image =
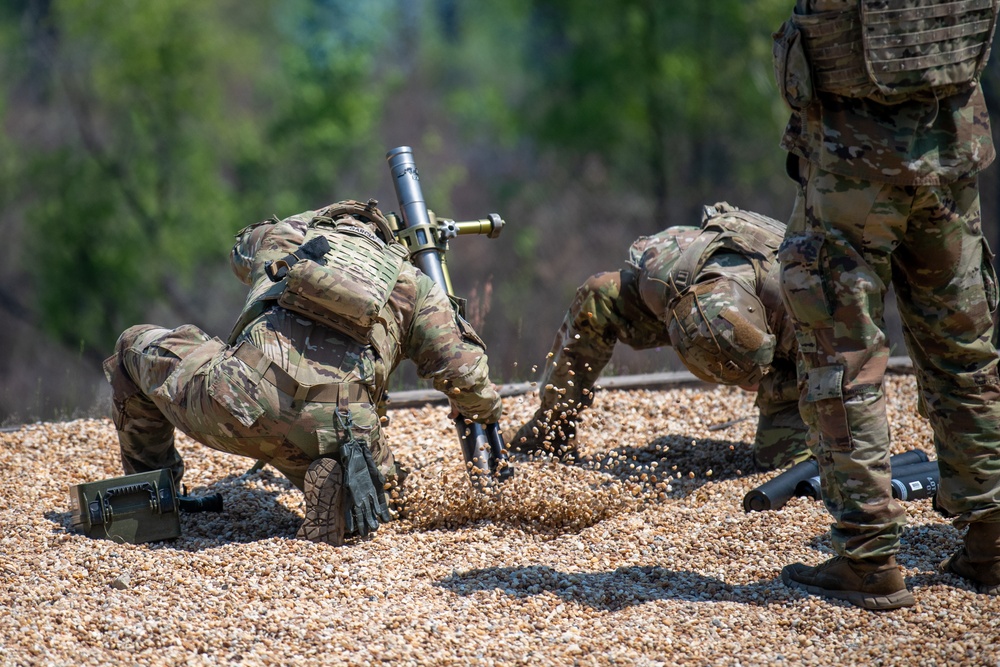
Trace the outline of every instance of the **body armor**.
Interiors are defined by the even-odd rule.
[[[404,247],[393,240],[385,243],[367,227],[348,217],[334,223],[327,218],[315,218],[309,225],[305,243],[318,236],[324,236],[329,242],[330,250],[318,261],[302,260],[290,269],[285,279],[285,288],[277,300],[279,305],[347,335],[361,343],[368,343],[373,328],[382,317],[381,312],[386,305],[407,254]]]
[[[388,358],[389,323],[394,319],[388,310],[388,301],[408,252],[396,239],[374,201],[370,200],[367,205],[352,201],[339,202],[322,211],[310,221],[302,247],[321,236],[326,238],[329,250],[317,259],[302,259],[284,267],[280,279],[274,280],[277,274],[269,273],[275,282],[245,307],[228,340],[232,345],[245,327],[271,305],[276,304],[346,335],[363,345],[372,345],[382,359]]]
[[[975,84],[988,61],[1000,0],[861,0],[847,10],[793,15],[775,34],[775,64],[779,87],[794,109],[810,102],[812,90],[852,97],[896,98],[929,91],[940,97],[957,93]],[[801,71],[803,58],[798,49],[804,50],[804,63],[810,71]]]

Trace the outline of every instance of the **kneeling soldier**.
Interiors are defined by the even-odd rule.
[[[270,463],[306,494],[305,519],[297,534],[300,538],[339,545],[350,535],[366,536],[389,518],[384,487],[398,472],[379,421],[389,375],[404,358],[412,359],[421,377],[433,379],[434,388],[447,393],[454,411],[478,423],[498,422],[502,401],[490,380],[485,346],[440,288],[410,264],[373,199],[366,204],[347,200],[320,210],[254,224],[239,232],[231,257],[233,271],[251,289],[243,311],[226,343],[189,324],[170,330],[145,324],[124,331],[104,368],[113,390],[113,413],[126,475],[169,467],[178,483],[185,469],[174,443],[175,427],[208,447]]]

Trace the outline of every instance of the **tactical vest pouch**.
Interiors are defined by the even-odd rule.
[[[732,250],[761,258],[771,257],[780,245],[785,233],[785,225],[775,219],[750,211],[739,209],[725,202],[719,202],[703,209],[702,229],[707,230],[718,229],[728,233],[726,238],[732,240],[728,247]]]
[[[856,7],[844,11],[822,12],[811,14],[793,14],[789,20],[801,32],[804,52],[810,66],[815,90],[853,97],[865,97],[876,90],[866,71],[862,43],[862,35],[860,18]]]
[[[772,50],[774,74],[778,89],[784,101],[791,110],[800,111],[809,106],[815,99],[811,70],[806,56],[802,33],[790,18],[773,34],[773,45]]]
[[[70,486],[72,524],[90,537],[110,539],[117,542],[135,544],[179,538],[181,532],[179,518],[179,503],[170,469],[161,469],[156,471],[141,473]]]
[[[379,317],[380,312],[387,302],[407,254],[406,248],[397,242],[384,243],[365,227],[342,223],[329,233],[331,249],[323,258],[324,265],[308,259],[299,261],[288,271],[285,289],[277,301],[279,305],[343,333],[363,344],[369,344],[369,336]],[[312,229],[306,236],[306,242],[322,232]]]

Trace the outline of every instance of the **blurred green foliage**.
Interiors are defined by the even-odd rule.
[[[159,301],[187,319],[204,322],[187,297],[197,265],[222,262],[236,221],[252,222],[275,208],[292,212],[306,196],[316,197],[328,188],[330,175],[372,136],[380,103],[378,87],[365,85],[374,66],[372,43],[380,31],[367,40],[355,38],[372,32],[357,24],[365,19],[347,3],[260,2],[250,11],[238,2],[130,2],[120,12],[87,0],[60,0],[36,17],[33,31],[14,36],[45,77],[20,84],[34,89],[48,115],[37,127],[38,135],[21,137],[22,157],[16,167],[25,184],[26,247],[31,255],[47,259],[27,265],[37,291],[38,317],[45,330],[66,343],[107,349],[123,328]],[[363,9],[371,23],[379,24],[377,1]]]
[[[223,337],[239,309],[244,292],[228,271],[227,256],[234,232],[255,221],[314,208],[337,199],[378,196],[388,211],[394,204],[383,157],[387,149],[404,144],[414,146],[429,205],[443,216],[465,218],[499,210],[509,222],[500,240],[457,242],[449,262],[456,287],[472,298],[498,380],[524,379],[541,360],[575,287],[592,272],[618,269],[633,238],[695,219],[701,205],[722,199],[781,218],[793,196],[777,143],[786,117],[773,85],[770,58],[771,32],[791,9],[792,0],[615,0],[500,0],[478,3],[449,0],[214,0],[147,1],[7,0],[0,9],[0,236],[0,311],[8,323],[0,332],[0,373],[9,394],[0,396],[0,423],[19,393],[34,394],[38,378],[73,365],[99,378],[99,364],[123,328],[143,320],[173,326],[188,321]],[[69,391],[64,382],[44,392]]]

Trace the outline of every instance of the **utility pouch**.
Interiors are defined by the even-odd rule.
[[[801,43],[810,66],[815,90],[851,97],[865,97],[877,91],[866,70],[863,50],[861,21],[856,6],[845,10],[803,14],[793,13],[790,20],[802,34]]]
[[[794,111],[801,111],[810,105],[815,99],[811,70],[806,54],[802,35],[794,21],[790,19],[784,22],[772,36],[773,40],[772,52],[775,81],[782,98],[788,107]]]
[[[745,254],[769,257],[778,249],[787,230],[784,223],[758,213],[742,210],[725,202],[718,202],[713,205],[703,207],[702,230],[719,229],[729,233],[720,240],[732,239],[736,243],[730,248],[737,252],[742,250]]]
[[[110,539],[116,542],[134,544],[173,539],[180,536],[179,508],[178,497],[170,469],[161,469],[156,471],[141,473],[70,486],[70,495],[72,510],[72,525],[85,533],[88,537]]]
[[[288,270],[285,289],[277,301],[280,306],[299,313],[349,336],[358,342],[367,345],[372,329],[378,321],[380,311],[387,302],[408,253],[403,245],[396,242],[384,243],[367,228],[341,222],[329,234],[331,250],[323,257],[323,264],[307,259],[300,260]],[[306,242],[322,233],[312,228],[307,235]]]

